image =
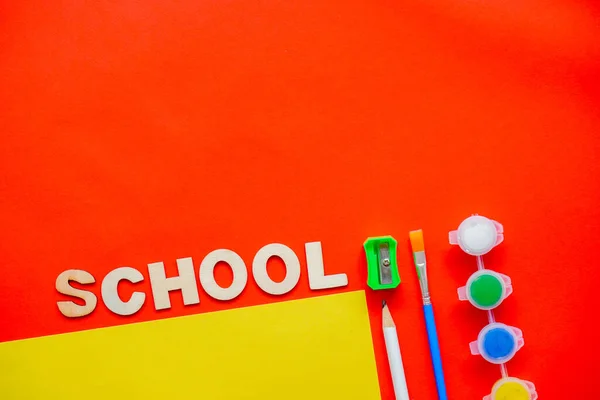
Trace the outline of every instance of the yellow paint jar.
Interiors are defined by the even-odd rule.
[[[484,398],[484,400],[536,400],[538,396],[535,387],[533,383],[516,378],[512,378],[504,378],[496,382],[492,389],[492,393]]]

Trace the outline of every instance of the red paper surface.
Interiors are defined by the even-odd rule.
[[[179,293],[171,295],[173,309],[157,313],[149,300],[139,313],[127,319],[111,314],[101,303],[90,317],[69,321],[58,312],[54,284],[57,274],[72,267],[92,272],[98,281],[91,289],[99,295],[99,282],[109,270],[122,266],[136,267],[147,277],[147,263],[164,260],[169,274],[176,274],[175,259],[191,256],[197,265],[210,250],[223,247],[237,251],[249,266],[256,251],[267,243],[282,242],[302,256],[304,242],[321,240],[327,273],[347,272],[350,290],[365,288],[366,266],[361,244],[367,236],[390,234],[399,239],[400,288],[387,296],[399,331],[409,388],[413,399],[434,399],[435,389],[417,283],[408,243],[408,230],[423,228],[430,271],[430,281],[450,399],[477,399],[488,393],[500,373],[497,367],[469,354],[468,344],[486,323],[485,313],[457,300],[456,291],[476,269],[475,260],[447,244],[447,233],[474,211],[504,223],[507,240],[484,259],[487,267],[512,276],[515,292],[497,311],[497,320],[523,329],[526,345],[508,365],[509,374],[535,382],[541,399],[595,398],[594,373],[599,355],[593,318],[600,304],[595,292],[598,278],[600,138],[600,8],[592,1],[327,1],[186,1],[0,2],[0,322],[0,342],[18,339],[325,294],[309,290],[304,260],[301,280],[294,292],[278,298],[264,295],[252,280],[240,297],[230,302],[216,302],[201,291],[201,304],[183,307]],[[380,328],[380,293],[367,292],[383,400],[394,398]],[[218,268],[219,281],[227,283],[227,268]],[[147,279],[135,289],[150,291]],[[272,274],[282,276],[281,266],[273,265]],[[125,297],[134,285],[120,285]]]

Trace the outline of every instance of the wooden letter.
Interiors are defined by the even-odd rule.
[[[231,250],[225,249],[217,249],[208,254],[201,263],[199,270],[199,276],[201,284],[204,290],[212,297],[219,300],[230,300],[238,296],[244,289],[246,285],[248,276],[247,270],[244,262],[240,256]],[[214,269],[217,263],[221,261],[227,263],[233,271],[233,280],[231,284],[228,288],[224,288],[218,285],[214,277]]]
[[[311,242],[305,244],[308,274],[309,280],[309,285],[312,290],[317,290],[338,287],[346,286],[348,283],[347,275],[343,273],[326,276],[324,272],[324,268],[321,242]]]
[[[154,300],[155,308],[157,310],[167,309],[171,307],[169,292],[173,290],[181,290],[182,292],[184,305],[198,304],[200,302],[198,292],[192,259],[191,256],[187,258],[177,259],[177,263],[179,276],[167,278],[163,262],[159,262],[148,264],[148,268]]]
[[[259,287],[267,293],[275,295],[282,295],[292,290],[298,282],[300,277],[300,264],[298,258],[292,249],[282,244],[272,243],[261,248],[254,257],[252,269],[254,278]],[[267,272],[267,260],[273,256],[277,256],[283,261],[286,267],[286,276],[282,282],[274,282],[269,276]]]
[[[143,281],[143,275],[136,269],[129,267],[120,267],[108,273],[103,280],[101,287],[101,292],[103,301],[107,308],[116,314],[125,316],[133,314],[140,310],[145,301],[146,294],[142,292],[134,292],[129,301],[125,302],[120,299],[117,289],[118,285],[121,280],[127,280],[133,283],[137,283]]]
[[[83,284],[90,284],[95,282],[95,278],[91,274],[86,271],[80,270],[68,270],[63,272],[57,277],[55,285],[58,292],[62,294],[82,299],[86,304],[82,306],[70,301],[61,301],[57,302],[57,306],[62,314],[67,317],[81,317],[89,314],[94,311],[97,304],[97,297],[91,292],[78,289],[71,287],[68,281],[74,281]]]

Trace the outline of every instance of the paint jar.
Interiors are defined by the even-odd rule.
[[[522,332],[520,329],[500,323],[495,322],[487,325],[481,330],[476,341],[470,343],[471,354],[476,355],[480,355],[489,362],[495,364],[500,364],[508,362],[524,344]]]
[[[473,215],[462,221],[457,230],[449,232],[449,242],[454,245],[458,245],[465,253],[476,256],[480,256],[488,253],[491,249],[499,244],[504,240],[503,227],[500,223],[479,215]]]
[[[484,397],[483,400],[536,400],[538,397],[535,386],[532,382],[526,381],[516,378],[509,377],[501,379],[495,383],[492,389],[492,393]]]
[[[490,270],[479,270],[471,275],[465,286],[458,288],[458,296],[461,301],[469,301],[475,307],[482,310],[490,310],[499,306],[505,298],[509,296],[513,291],[510,277]]]

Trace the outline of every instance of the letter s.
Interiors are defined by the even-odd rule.
[[[56,280],[56,290],[62,294],[82,299],[86,304],[82,306],[77,304],[72,301],[60,301],[56,303],[60,311],[64,316],[72,318],[85,316],[93,312],[97,304],[97,298],[92,292],[76,289],[69,284],[69,281],[74,281],[83,284],[90,284],[95,282],[95,278],[91,274],[86,271],[80,270],[68,270],[61,273]]]

